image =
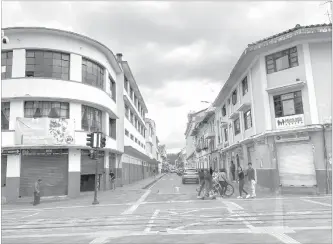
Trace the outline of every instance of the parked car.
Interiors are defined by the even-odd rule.
[[[193,182],[197,184],[199,184],[199,175],[197,170],[192,168],[190,169],[185,169],[183,174],[182,177],[182,183],[185,184],[188,182]]]

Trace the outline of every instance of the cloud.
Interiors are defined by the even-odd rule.
[[[148,107],[150,117],[156,121],[158,134],[161,142],[167,145],[168,150],[180,150],[185,144],[184,134],[188,110],[198,110],[208,106],[199,102],[202,100],[213,101],[226,80],[241,54],[248,44],[294,27],[296,24],[307,25],[328,22],[328,18],[325,14],[328,6],[316,1],[310,2],[301,1],[293,2],[283,1],[273,2],[176,2],[156,1],[136,2],[132,1],[96,2],[37,2],[3,2],[3,27],[23,25],[38,25],[69,30],[90,36],[106,45],[115,53],[120,52],[124,54],[124,60],[128,61]]]

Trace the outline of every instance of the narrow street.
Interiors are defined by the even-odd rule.
[[[182,185],[180,177],[175,174],[170,174],[163,177],[146,190],[141,190],[139,198],[126,200],[134,192],[129,192],[121,195],[122,203],[118,203],[121,198],[110,195],[110,199],[95,206],[88,204],[86,199],[82,205],[71,205],[67,202],[66,206],[50,207],[46,204],[36,208],[24,206],[14,209],[6,208],[2,214],[2,243],[24,244],[37,243],[80,243],[84,244],[113,243],[221,243],[256,243],[331,243],[331,196],[306,197],[298,196],[288,196],[276,198],[269,196],[261,196],[256,199],[236,199],[236,191],[230,199],[198,200],[196,196],[196,184]]]

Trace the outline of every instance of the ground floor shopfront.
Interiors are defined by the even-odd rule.
[[[272,189],[276,189],[280,186],[285,187],[314,187],[320,192],[326,192],[326,188],[331,185],[331,174],[332,134],[331,127],[325,129],[325,133],[322,129],[315,127],[311,129],[300,129],[286,132],[270,133],[265,136],[245,141],[222,150],[222,163],[228,171],[228,177],[232,179],[231,166],[231,162],[234,162],[236,169],[235,175],[237,180],[237,166],[241,166],[244,170],[248,168],[248,164],[250,161],[256,171],[258,184],[264,187]]]
[[[2,171],[2,196],[8,201],[14,201],[19,198],[28,197],[33,196],[34,184],[38,179],[42,179],[41,190],[42,196],[62,196],[67,195],[71,197],[77,196],[83,191],[93,191],[95,187],[95,181],[96,163],[97,165],[98,178],[97,182],[99,190],[105,190],[110,189],[109,173],[110,169],[109,166],[113,159],[120,161],[121,155],[106,151],[101,151],[97,160],[90,159],[89,154],[89,150],[79,149],[70,149],[42,149],[2,150],[1,163]],[[121,162],[117,166],[119,173],[121,166]],[[117,174],[118,182],[121,175]]]
[[[153,176],[155,169],[155,174],[159,173],[158,172],[158,166],[159,162],[155,160],[150,158],[146,155],[140,152],[134,148],[129,146],[125,146],[123,155],[121,160],[122,162],[122,184],[130,184],[147,178]]]

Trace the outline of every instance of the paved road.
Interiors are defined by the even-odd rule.
[[[140,243],[144,244],[163,243],[281,243],[332,243],[331,232],[331,197],[291,197],[277,198],[269,196],[262,196],[255,199],[235,199],[236,195],[228,199],[202,200],[196,199],[195,184],[182,185],[180,177],[173,173],[162,178],[147,191],[142,191],[140,196],[133,200],[133,192],[129,192],[129,197],[123,196],[123,203],[119,203],[119,198],[110,199],[107,204],[102,204],[95,206],[85,204],[81,205],[43,208],[30,208],[10,210],[3,210],[2,219],[2,243],[24,244],[36,243],[81,243],[85,244],[118,243]]]

